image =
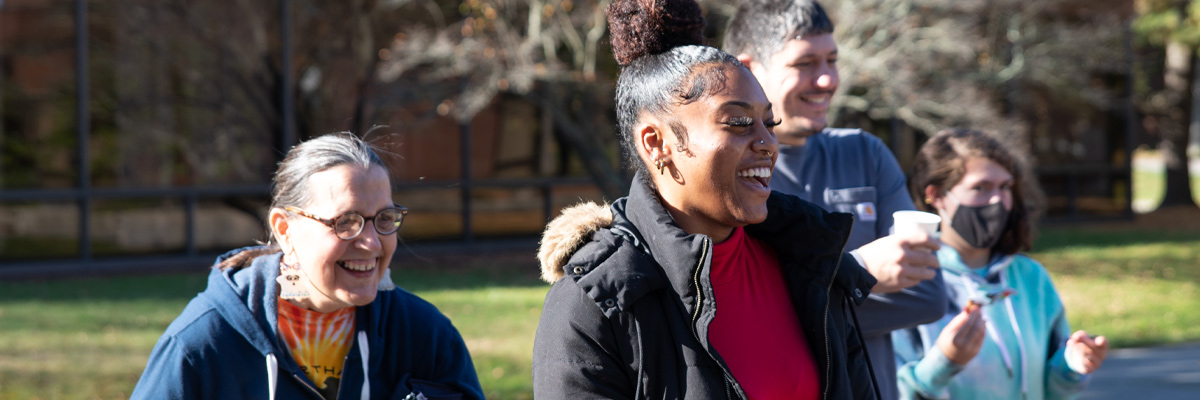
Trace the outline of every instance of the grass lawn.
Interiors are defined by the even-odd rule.
[[[1072,329],[1082,329],[1109,337],[1117,348],[1200,340],[1200,271],[1194,265],[1200,258],[1200,232],[1192,230],[1141,230],[1063,228],[1044,231],[1032,255],[1048,269],[1064,302]]]
[[[194,295],[205,288],[206,275],[198,274],[78,279],[49,282],[0,282],[0,399],[128,399],[158,337]],[[496,270],[474,270],[434,273],[426,271],[393,271],[394,281],[435,304],[453,320],[470,347],[477,371],[489,398],[515,399],[532,398],[530,376],[533,337],[545,292],[550,286],[537,280],[532,262],[528,271]]]
[[[127,399],[159,334],[205,284],[204,274],[75,279],[50,282],[0,282],[0,399]],[[1108,336],[1116,346],[1136,346],[1200,340],[1200,271],[1193,266],[1200,257],[1200,232],[1147,229],[1099,229],[1089,228],[1052,228],[1044,231],[1032,256],[1046,264],[1063,296],[1073,328]],[[516,399],[531,398],[530,355],[541,303],[548,286],[535,279],[533,262],[518,268],[394,271],[396,282],[434,303],[454,321],[469,345],[480,378],[489,398]]]
[[[1166,190],[1166,173],[1164,167],[1153,162],[1147,163],[1135,162],[1132,171],[1134,205],[1133,206],[1135,212],[1144,213],[1152,211],[1162,203]],[[1195,201],[1200,205],[1200,171],[1191,170],[1190,175],[1190,188]],[[1146,152],[1143,154],[1151,154],[1151,158],[1157,158],[1154,152]],[[1139,155],[1135,154],[1134,159],[1138,159]]]

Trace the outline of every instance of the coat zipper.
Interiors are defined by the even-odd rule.
[[[706,257],[709,250],[708,239],[704,237],[703,242],[704,246],[699,263],[695,269],[693,281],[697,291],[697,298],[695,310],[693,314],[692,325],[693,336],[700,342],[703,342],[699,336],[696,326],[703,301],[703,293],[700,286],[699,279],[703,266],[704,258]]]
[[[832,287],[836,279],[836,276],[840,269],[840,265],[849,237],[843,238],[841,252],[838,256],[833,273],[831,274],[826,293],[827,297],[826,300],[825,311],[823,317],[823,327],[826,361],[826,376],[822,399],[828,399],[828,394],[830,386],[831,374],[832,376],[828,325],[829,313],[829,308],[831,301]],[[852,231],[855,220],[851,219],[850,227]]]
[[[703,302],[703,293],[699,279],[703,266],[704,260],[707,256],[710,248],[708,238],[703,238],[704,247],[693,277],[693,282],[697,292],[697,300],[691,326],[693,335],[699,343],[708,343],[701,339],[696,328]],[[725,377],[724,381],[726,396],[728,398],[733,398],[730,394],[730,382],[733,378],[724,365],[720,366]]]

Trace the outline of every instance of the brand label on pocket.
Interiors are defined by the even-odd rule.
[[[857,218],[861,221],[875,221],[877,218],[877,210],[872,202],[864,202],[856,204],[856,214]]]

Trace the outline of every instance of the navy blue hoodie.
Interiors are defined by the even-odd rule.
[[[277,311],[279,290],[276,280],[281,253],[259,256],[247,268],[214,269],[210,274],[207,289],[191,301],[160,338],[132,395],[132,399],[287,399],[322,398],[311,381],[302,371],[277,333]],[[431,304],[398,287],[390,291],[381,291],[371,304],[357,307],[354,340],[345,362],[338,395],[340,399],[481,399],[483,395],[468,351],[460,335],[448,319]],[[218,262],[240,252],[251,248],[234,250],[219,258]]]

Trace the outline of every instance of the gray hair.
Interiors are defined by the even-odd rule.
[[[831,34],[835,26],[818,2],[811,0],[746,0],[740,6],[727,27],[724,42],[724,50],[734,55],[747,54],[760,63],[765,63],[790,40],[809,35]]]
[[[375,165],[382,167],[386,170],[386,166],[371,145],[349,132],[339,132],[321,136],[294,146],[280,163],[272,181],[272,197],[271,208],[282,208],[286,206],[305,207],[311,201],[307,183],[311,175],[339,165],[356,165],[365,168]]]
[[[365,168],[376,166],[387,168],[373,146],[349,132],[337,132],[311,139],[294,146],[280,163],[272,180],[270,209],[290,206],[303,207],[309,205],[311,199],[308,180],[311,175],[340,165],[356,165]],[[241,252],[219,262],[216,268],[222,269],[247,267],[257,256],[280,252],[279,244],[274,243],[273,227],[268,224],[267,231],[268,242],[262,247]]]

